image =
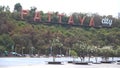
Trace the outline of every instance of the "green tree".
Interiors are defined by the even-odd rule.
[[[16,3],[14,6],[14,11],[20,12],[22,9],[22,7],[20,3]]]
[[[105,47],[101,48],[102,60],[104,61],[108,61],[110,56],[114,54],[112,54],[112,49],[109,47]]]
[[[81,61],[84,62],[85,56],[87,56],[87,46],[84,42],[78,41],[78,42],[74,44],[74,49],[77,53],[79,57],[80,56]]]
[[[73,58],[73,62],[74,62],[76,57],[78,56],[76,52],[74,51],[76,50],[70,50],[70,54]]]
[[[0,6],[0,12],[3,12],[5,8],[5,6]]]
[[[13,51],[14,43],[14,42],[10,36],[6,34],[4,34],[0,36],[0,44],[1,48],[4,48],[0,50],[5,50],[11,52],[9,51]]]
[[[117,55],[115,56],[120,57],[120,46],[119,46],[116,51]]]
[[[54,48],[57,46],[61,46],[62,43],[59,41],[59,37],[55,38],[51,41],[51,53],[53,57],[53,62],[55,62],[55,53],[54,55],[55,51]]]

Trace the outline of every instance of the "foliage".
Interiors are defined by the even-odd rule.
[[[70,55],[73,57],[77,57],[77,54],[74,50],[70,50]]]
[[[14,42],[10,36],[6,34],[4,34],[0,36],[0,50],[2,50],[6,51],[4,50],[8,51],[12,51],[12,47],[14,46]]]
[[[22,9],[22,7],[20,3],[16,3],[14,6],[14,10],[18,12],[20,12]]]

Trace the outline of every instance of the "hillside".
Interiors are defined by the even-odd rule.
[[[32,17],[32,12],[26,19],[22,20],[20,19],[19,12],[11,12],[7,10],[5,11],[0,11],[0,50],[1,54],[5,51],[12,52],[10,51],[14,51],[21,54],[35,54],[44,55],[42,54],[48,55],[50,54],[51,46],[53,49],[53,51],[55,55],[58,54],[63,54],[67,56],[69,55],[69,50],[72,50],[76,52],[78,56],[84,55],[85,56],[91,55],[94,56],[120,56],[120,19],[114,18],[114,22],[111,28],[102,28],[84,27],[65,26],[50,24],[51,25],[43,24],[39,24],[41,23],[31,21]],[[53,19],[53,21],[57,20],[55,16]],[[43,18],[43,23],[46,19],[48,18]],[[65,19],[64,17],[64,20],[68,18],[67,15]],[[103,16],[99,16],[95,15],[98,17],[102,17]],[[88,20],[84,21],[87,22]],[[45,15],[45,13],[42,14]]]

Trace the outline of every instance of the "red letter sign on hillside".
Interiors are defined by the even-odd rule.
[[[41,21],[41,19],[40,12],[35,12],[34,21],[38,21],[36,20]]]
[[[65,16],[62,14],[58,14],[59,18],[59,23],[62,23],[62,16]]]
[[[94,17],[92,17],[90,21],[89,26],[94,26]]]
[[[22,10],[21,13],[21,19],[24,19],[23,16],[28,14],[30,12],[27,10]]]
[[[68,24],[74,24],[73,16],[70,16],[68,22]]]
[[[51,13],[50,12],[46,13],[48,14],[48,22],[51,22]]]
[[[79,15],[78,17],[78,18],[80,22],[82,26],[86,17],[85,15],[82,19]]]

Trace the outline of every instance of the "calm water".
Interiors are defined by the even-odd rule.
[[[67,61],[72,61],[73,59],[69,57],[65,58],[56,58],[56,61],[60,61],[64,64],[62,65],[49,65],[48,66],[47,61],[52,61],[53,58],[52,57],[50,58],[0,58],[0,68],[29,68],[27,67],[31,68],[35,68],[33,67],[38,68],[52,68],[50,67],[55,68],[81,68],[79,67],[84,68],[120,68],[120,65],[116,64],[117,63],[109,64],[96,64],[84,65],[80,65],[68,64]],[[117,60],[120,60],[120,58],[114,58],[115,62]],[[95,59],[93,58],[91,58],[91,61],[95,62]],[[99,58],[98,57],[98,61],[101,61],[103,59]],[[76,58],[76,61],[80,61],[79,57],[77,60]],[[87,57],[85,61],[88,61],[88,59]],[[111,58],[108,60],[112,60],[112,58]]]

